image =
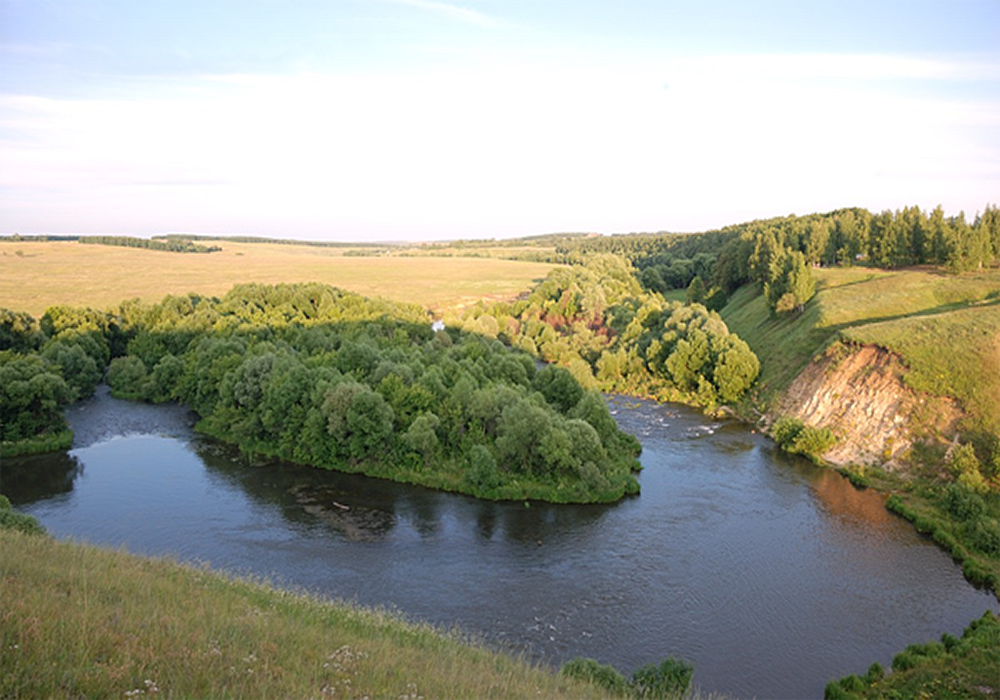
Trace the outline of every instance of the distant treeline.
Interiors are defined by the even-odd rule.
[[[155,240],[218,240],[245,243],[255,243],[319,247],[336,248],[369,248],[390,249],[399,247],[393,244],[385,243],[343,242],[298,240],[252,236],[231,236],[187,234],[166,234],[151,237]]]
[[[643,285],[652,291],[686,289],[703,298],[710,308],[720,308],[728,294],[749,281],[762,284],[771,310],[777,312],[801,309],[816,288],[809,268],[821,265],[851,265],[860,262],[886,269],[925,264],[940,265],[953,272],[963,272],[1000,263],[1000,209],[989,204],[970,224],[963,213],[946,218],[940,205],[928,214],[915,206],[873,214],[864,209],[848,208],[827,213],[757,220],[699,234],[639,234],[575,239],[558,245],[557,252],[569,263],[594,253],[612,253],[628,260],[637,268]]]
[[[751,221],[697,234],[636,234],[581,238],[566,241],[557,246],[557,251],[568,256],[581,253],[610,252],[625,258],[641,269],[693,258],[700,253],[717,256],[724,247],[740,239],[753,243],[770,232],[778,244],[803,253],[808,264],[849,265],[862,259],[878,267],[889,269],[921,264],[943,265],[955,271],[964,271],[1000,262],[1000,212],[996,205],[990,204],[970,224],[963,213],[946,218],[940,205],[928,214],[916,206],[873,214],[862,208],[849,208],[803,216],[790,216]],[[751,252],[745,244],[743,259],[749,259]],[[689,278],[673,288],[686,288]]]
[[[102,245],[138,248],[158,251],[184,253],[209,253],[223,250],[218,246],[207,246],[194,243],[190,240],[182,238],[172,238],[168,240],[151,239],[123,236],[82,236],[78,239],[80,243]]]
[[[0,235],[0,241],[21,242],[25,242],[74,241],[78,240],[81,236],[77,235],[53,235],[49,234],[37,235],[31,235],[14,233],[10,235]]]
[[[188,237],[176,237],[147,239],[129,236],[83,235],[28,235],[15,234],[8,236],[0,236],[0,240],[18,242],[69,242],[73,241],[85,244],[89,244],[128,247],[169,252],[192,253],[208,253],[222,250],[217,246],[207,246],[193,243]]]
[[[151,307],[131,300],[110,313],[53,306],[38,323],[24,313],[0,312],[0,423],[5,448],[19,441],[44,440],[65,434],[64,405],[91,392],[104,373],[116,396],[143,401],[180,401],[201,415],[200,430],[239,446],[247,454],[264,454],[304,464],[349,471],[494,499],[536,499],[560,502],[611,502],[639,489],[632,472],[637,467],[638,441],[619,430],[600,395],[584,390],[567,370],[552,366],[538,368],[532,356],[494,340],[455,330],[433,331],[426,311],[419,307],[369,299],[320,284],[270,285],[238,285],[222,299],[195,296],[169,297]]]

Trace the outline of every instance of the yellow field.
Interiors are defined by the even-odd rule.
[[[549,264],[475,258],[346,257],[342,248],[219,241],[209,243],[223,247],[223,251],[206,254],[185,254],[70,242],[4,241],[0,243],[0,306],[40,316],[48,307],[60,304],[105,309],[131,297],[153,302],[169,294],[197,293],[220,297],[236,283],[322,282],[365,295],[418,303],[438,312],[458,309],[481,300],[511,299],[544,277],[553,266]]]

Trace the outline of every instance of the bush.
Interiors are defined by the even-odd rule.
[[[986,511],[986,504],[982,497],[971,488],[961,483],[956,482],[948,486],[945,492],[944,502],[949,513],[962,521],[971,521],[983,515]]]
[[[489,492],[502,484],[502,478],[497,469],[496,461],[490,450],[485,445],[474,445],[469,453],[464,477],[468,483],[483,492]]]
[[[658,666],[651,664],[641,667],[634,673],[632,682],[637,697],[655,699],[679,697],[686,691],[690,684],[694,671],[693,666],[680,659],[670,657]]]
[[[612,666],[599,663],[595,659],[578,657],[565,663],[560,670],[560,675],[584,681],[607,690],[613,694],[622,695],[627,695],[629,690],[629,684],[626,678]]]
[[[807,425],[801,420],[794,418],[782,417],[777,420],[772,429],[772,433],[775,440],[782,449],[793,454],[800,454],[815,460],[819,459],[826,451],[836,443],[836,437],[829,428],[817,428]]]
[[[893,671],[903,671],[908,670],[917,666],[919,662],[917,657],[908,650],[898,654],[893,658],[892,665]]]
[[[140,358],[133,356],[126,356],[113,359],[109,366],[107,380],[114,396],[119,398],[135,400],[142,400],[145,396],[145,389],[147,378],[147,368]]]
[[[881,664],[875,661],[869,668],[865,677],[868,684],[872,684],[884,678],[885,674],[885,670]]]
[[[840,681],[831,681],[825,686],[824,693],[824,700],[854,700],[859,697],[842,686]]]
[[[31,516],[14,511],[7,496],[0,495],[0,529],[10,529],[19,531],[26,534],[45,534],[46,530],[37,519]]]
[[[1000,557],[1000,519],[980,516],[966,525],[966,533],[972,546],[991,557]]]

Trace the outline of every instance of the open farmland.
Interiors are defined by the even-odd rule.
[[[107,308],[132,297],[149,302],[161,300],[167,294],[195,293],[220,296],[237,283],[323,282],[365,295],[419,303],[439,312],[457,309],[480,300],[511,299],[532,286],[552,268],[551,264],[477,258],[391,257],[345,257],[345,249],[224,241],[212,241],[223,250],[208,254],[184,254],[99,245],[82,245],[75,242],[0,241],[0,306],[40,316],[49,306],[61,304]]]

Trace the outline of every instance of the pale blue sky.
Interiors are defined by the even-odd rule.
[[[0,232],[153,234],[177,231],[348,240],[507,237],[557,231],[696,231],[758,217],[860,206],[876,210],[912,205],[974,215],[1000,191],[1000,0],[745,1],[741,2],[438,0],[0,0]]]

